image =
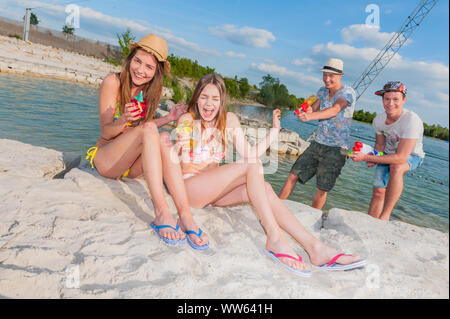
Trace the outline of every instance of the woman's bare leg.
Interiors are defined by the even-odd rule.
[[[94,162],[97,169],[101,175],[110,178],[119,178],[128,168],[133,167],[135,162],[141,161],[143,173],[153,201],[155,209],[155,225],[161,225],[165,224],[174,226],[175,222],[171,214],[167,203],[165,199],[162,174],[162,167],[159,142],[159,135],[158,130],[155,124],[151,122],[147,122],[119,136],[115,140],[99,149],[95,157]],[[160,229],[160,234],[165,237],[172,240],[184,238],[184,234],[180,229],[177,233],[172,229],[166,228]]]
[[[182,230],[192,230],[198,233],[199,229],[194,221],[190,207],[182,175],[182,172],[178,156],[173,147],[170,134],[166,132],[160,134],[162,166],[163,166],[163,176],[167,187],[174,200],[175,205],[177,209],[179,217],[179,224]],[[194,235],[188,235],[195,244],[201,246],[209,242],[207,234],[203,232],[200,238]]]
[[[185,180],[186,189],[191,205],[195,207],[203,207],[210,203],[215,203],[221,200],[221,198],[240,186],[245,186],[249,200],[253,205],[263,227],[267,235],[266,248],[276,253],[287,254],[287,255],[296,256],[295,252],[289,245],[286,239],[283,235],[274,216],[266,193],[262,168],[260,163],[255,164],[243,163],[233,163],[214,168]],[[306,263],[282,257],[279,259],[284,263],[296,269],[307,269]]]
[[[339,253],[337,250],[322,243],[311,234],[305,228],[285,205],[276,194],[271,186],[268,182],[265,182],[265,188],[268,199],[269,199],[271,208],[280,227],[293,237],[306,251],[310,258],[311,263],[317,266],[328,262]],[[241,185],[229,193],[213,204],[215,206],[227,206],[245,203],[250,201],[245,185]],[[337,261],[341,264],[349,264],[360,260],[359,256],[353,255],[351,256],[342,256]]]

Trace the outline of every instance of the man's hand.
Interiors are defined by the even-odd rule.
[[[306,111],[308,112],[303,112],[298,115],[297,117],[303,122],[307,122],[311,120],[312,120],[312,112],[310,112]]]
[[[366,162],[367,167],[370,167],[368,168],[373,167],[377,164],[373,162]]]
[[[349,155],[349,159],[350,158],[355,162],[359,162],[366,161],[367,159],[367,155],[361,152],[354,152],[353,155]]]

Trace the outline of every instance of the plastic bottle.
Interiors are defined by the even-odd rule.
[[[355,153],[353,152],[361,152],[367,155],[383,156],[383,152],[379,152],[376,150],[371,146],[358,141],[357,141],[351,151],[348,152],[349,155],[354,155]]]
[[[146,113],[147,106],[146,104],[146,100],[145,98],[141,101],[140,101],[136,99],[132,99],[131,102],[135,104],[139,109],[140,113],[139,114],[140,116],[145,117]]]
[[[317,97],[314,95],[312,95],[307,99],[294,111],[296,115],[299,115],[301,111],[306,112],[306,111],[308,108],[308,107],[312,106],[313,103],[317,101]]]
[[[146,99],[144,98],[141,99],[143,100],[139,100],[135,98],[132,98],[130,102],[135,104],[139,109],[139,113],[137,115],[141,116],[143,119],[146,115],[146,108],[147,110]],[[129,122],[128,121],[127,126],[131,126],[132,127],[137,126],[140,122],[141,120],[138,121],[138,122],[134,124]]]

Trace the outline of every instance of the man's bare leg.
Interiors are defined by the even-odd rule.
[[[284,200],[288,198],[292,192],[298,180],[299,179],[297,175],[290,173],[279,195],[279,198]]]
[[[385,199],[383,209],[379,218],[383,220],[389,220],[392,211],[399,199],[402,193],[403,189],[403,177],[405,173],[409,170],[409,163],[405,163],[397,165],[390,164],[390,176],[386,191]]]
[[[373,193],[368,213],[371,216],[375,218],[379,218],[381,214],[384,204],[385,198],[386,188],[373,188]]]
[[[326,201],[327,196],[327,192],[322,190],[318,189],[313,199],[312,207],[318,209],[322,209]]]

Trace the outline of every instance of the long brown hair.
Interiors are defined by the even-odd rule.
[[[145,84],[142,91],[143,95],[147,102],[147,111],[143,123],[153,119],[155,112],[159,105],[160,100],[162,96],[163,82],[163,76],[167,73],[166,66],[163,62],[159,62],[155,57],[157,64],[155,73],[151,81]],[[118,75],[120,80],[119,95],[119,109],[121,114],[123,114],[125,110],[125,105],[130,102],[132,98],[131,95],[132,81],[130,71],[130,64],[136,53],[140,48],[138,46],[132,49],[124,61],[122,67],[122,71]]]
[[[215,129],[216,129],[221,133],[223,149],[226,153],[227,144],[226,125],[227,112],[225,107],[226,103],[226,87],[223,79],[219,75],[215,74],[206,74],[199,80],[191,98],[188,104],[188,111],[192,116],[194,120],[202,120],[201,116],[199,111],[197,103],[201,93],[208,84],[212,84],[216,86],[219,91],[220,97],[220,104],[219,111],[216,117]],[[204,125],[202,121],[202,129],[205,129]]]

